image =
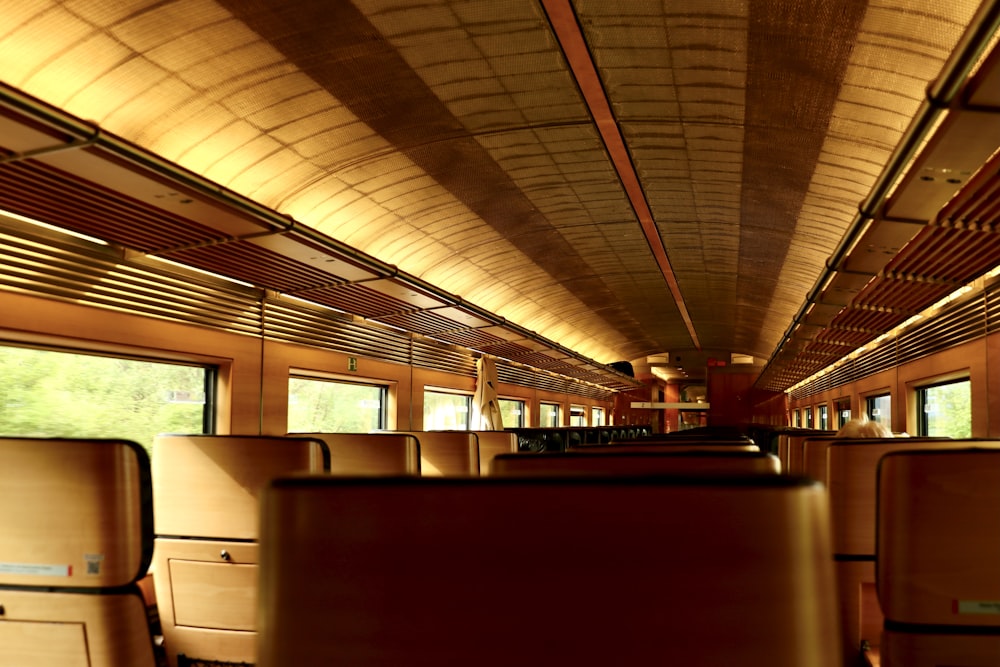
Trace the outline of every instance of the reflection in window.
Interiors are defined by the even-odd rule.
[[[603,407],[591,407],[591,426],[605,426],[605,412]]]
[[[469,430],[471,415],[471,395],[425,390],[424,395],[423,424],[423,430]]]
[[[583,406],[575,405],[571,405],[570,410],[570,426],[581,427],[587,425],[586,416],[586,408]]]
[[[525,402],[521,400],[499,398],[498,402],[504,428],[513,427],[521,427],[525,426]]]
[[[835,403],[835,409],[837,413],[837,427],[838,429],[846,424],[851,418],[850,398],[845,399],[838,399]]]
[[[891,429],[891,398],[889,394],[884,394],[866,398],[866,408],[869,419],[880,423]]]
[[[384,428],[387,388],[379,385],[316,378],[290,377],[289,382],[287,431],[291,433],[333,433],[337,432],[364,433]]]
[[[541,402],[540,407],[540,427],[557,427],[561,425],[561,406],[558,404]]]
[[[132,440],[150,449],[155,435],[162,433],[208,434],[214,431],[216,368],[69,352],[0,346],[0,435],[28,437],[116,438]]]
[[[917,389],[918,414],[918,434],[922,436],[941,436],[955,438],[971,438],[971,382],[967,379],[937,384]]]

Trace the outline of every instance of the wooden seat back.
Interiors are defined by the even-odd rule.
[[[883,664],[920,667],[934,665],[996,665],[1000,659],[1000,533],[996,528],[1000,523],[1000,449],[973,449],[893,452],[884,456],[879,464],[876,560],[877,593],[886,619],[882,654]]]
[[[986,446],[999,446],[1000,442],[951,440],[936,438],[876,438],[872,439],[840,439],[827,446],[827,482],[830,495],[833,542],[844,633],[845,651],[858,651],[861,643],[879,646],[883,616],[877,600],[875,579],[876,494],[878,464],[883,456],[894,451],[965,448],[972,442],[979,442]]]
[[[820,432],[811,433],[807,432],[803,432],[788,435],[788,452],[787,473],[791,475],[804,475],[803,447],[805,440],[811,437],[816,437],[823,434]]]
[[[490,473],[491,461],[498,455],[518,453],[518,439],[516,433],[509,431],[475,431],[478,440],[480,475],[486,475]]]
[[[152,464],[156,541],[154,556],[154,582],[167,654],[171,666],[176,666],[181,659],[241,663],[256,662],[256,605],[260,491],[270,479],[284,474],[328,472],[330,455],[323,440],[304,437],[172,435],[155,438]]]
[[[818,436],[806,438],[802,443],[802,474],[824,484],[828,483],[828,450],[831,444],[849,442],[860,445],[867,444],[878,445],[886,442],[887,438],[845,438],[833,436]],[[911,437],[905,436],[895,441],[903,443],[915,443],[948,441],[948,438],[938,437]]]
[[[394,431],[396,432],[409,433],[417,437],[420,446],[421,468],[421,475],[430,477],[439,476],[479,476],[480,472],[479,447],[478,438],[475,432],[465,431]]]
[[[759,447],[751,443],[726,443],[687,441],[679,441],[670,443],[658,442],[649,443],[627,442],[622,442],[618,444],[583,446],[570,451],[576,452],[607,453],[643,452],[648,453],[662,452],[667,453],[676,453],[688,451],[707,452],[715,451],[722,452],[759,452]]]
[[[294,435],[319,439],[326,443],[330,454],[330,474],[359,475],[370,474],[379,475],[420,475],[420,446],[417,437],[413,434],[380,432],[359,434],[355,433],[303,433]]]
[[[330,665],[418,667],[449,665],[505,666],[687,664],[787,667],[840,665],[825,494],[817,485],[776,475],[718,481],[638,478],[532,478],[365,479],[325,478],[277,480],[265,492],[262,526],[260,667]]]
[[[826,485],[827,450],[830,444],[839,440],[836,436],[830,435],[823,436],[812,436],[804,438],[801,442],[801,455],[800,474]]]
[[[493,459],[491,474],[500,476],[509,475],[549,476],[554,475],[647,475],[651,474],[688,475],[719,475],[780,474],[780,464],[777,457],[767,453],[742,451],[726,452],[712,451],[648,452],[636,451],[595,453],[577,450],[564,453],[524,453],[500,455]]]
[[[149,457],[139,444],[121,440],[99,440],[0,438],[0,665],[71,667],[153,667],[155,658],[143,599],[136,582],[146,575],[152,554],[153,524]]]

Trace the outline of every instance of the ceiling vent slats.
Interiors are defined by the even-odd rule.
[[[219,238],[219,234],[208,228],[129,199],[109,190],[84,182],[74,176],[35,162],[5,164],[0,170],[0,207],[13,212],[70,229],[143,252],[181,245],[205,243]]]
[[[209,327],[242,334],[260,335],[260,291],[221,281],[175,276],[165,270],[137,260],[122,260],[115,249],[80,239],[57,239],[41,230],[33,231],[28,224],[4,224],[0,229],[0,284],[3,288],[28,294],[38,294],[63,301]]]
[[[878,347],[847,361],[791,392],[793,398],[802,399],[888,369],[923,358],[932,354],[976,340],[993,331],[1000,330],[1000,281],[996,281],[979,292],[972,292],[944,307],[932,317],[911,326],[897,336]]]

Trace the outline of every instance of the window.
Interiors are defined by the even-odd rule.
[[[804,409],[804,427],[810,429],[814,427],[813,420],[813,410],[810,406]]]
[[[971,438],[971,384],[968,378],[925,386],[917,389],[917,404],[918,434],[922,436],[942,436],[954,438]]]
[[[60,351],[0,346],[0,435],[27,437],[117,438],[133,440],[150,450],[154,436],[161,433],[214,433],[216,368]]]
[[[879,422],[887,427],[891,428],[891,398],[889,394],[871,396],[866,399],[866,408],[869,419]]]
[[[846,424],[851,418],[850,398],[845,398],[843,399],[839,399],[835,401],[835,409],[837,413],[837,427],[838,429]]]
[[[423,430],[469,430],[471,416],[471,402],[472,398],[470,395],[430,390],[424,390]]]
[[[817,406],[817,427],[822,430],[829,430],[828,406],[825,404]]]
[[[289,380],[288,395],[288,433],[308,432],[331,433],[335,432],[364,433],[385,428],[385,411],[387,387],[378,385],[334,380],[292,376]]]
[[[504,428],[513,427],[523,427],[525,424],[525,402],[521,400],[499,398],[498,402]]]
[[[557,427],[561,425],[561,406],[558,404],[541,402],[540,407],[540,427]]]
[[[801,427],[801,423],[800,412],[799,410],[792,410],[792,422],[794,427]]]
[[[570,426],[580,427],[587,426],[586,413],[586,408],[583,406],[575,405],[571,405],[570,410]]]
[[[603,407],[592,407],[591,412],[591,425],[596,426],[605,426],[605,413]]]

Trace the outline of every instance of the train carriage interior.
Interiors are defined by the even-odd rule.
[[[992,450],[1000,438],[1000,73],[1000,0],[11,0],[0,0],[0,481],[0,665],[117,667],[140,658],[163,666],[325,664],[499,664],[524,647],[540,665],[568,656],[606,665],[608,646],[582,635],[571,646],[511,627],[511,644],[489,655],[490,630],[454,612],[447,600],[469,600],[455,579],[512,561],[545,562],[565,607],[545,598],[547,614],[588,613],[615,602],[611,581],[634,593],[657,569],[560,552],[553,533],[533,528],[534,546],[503,526],[503,553],[442,570],[421,550],[420,567],[441,586],[422,624],[463,628],[453,645],[407,631],[390,642],[370,627],[398,627],[429,592],[403,575],[394,553],[423,549],[430,535],[466,554],[469,516],[428,521],[425,536],[402,525],[407,511],[459,502],[494,517],[520,493],[555,525],[585,529],[570,502],[595,513],[593,526],[638,549],[665,546],[615,529],[604,513],[631,502],[630,530],[676,531],[677,542],[712,543],[732,525],[698,525],[686,512],[737,522],[755,506],[815,517],[808,528],[790,521],[767,529],[768,557],[808,579],[811,598],[798,597],[772,569],[759,567],[749,531],[735,531],[727,558],[692,547],[669,557],[702,577],[736,569],[732,584],[785,591],[766,612],[741,599],[696,607],[706,620],[701,651],[645,638],[648,609],[630,592],[628,614],[614,624],[625,664],[728,661],[743,652],[749,665],[1000,665],[1000,582],[990,574],[946,577],[955,610],[930,609],[936,635],[878,598],[902,595],[897,551],[929,517],[895,508],[948,481],[945,473],[892,468],[893,503],[878,490],[881,460],[903,467],[908,446],[970,478],[969,493],[991,504]],[[131,487],[134,468],[164,506],[155,525],[129,526],[129,559],[152,568],[108,585],[79,579],[111,566],[112,551],[35,548],[39,523],[10,510],[67,484],[103,514],[93,489]],[[399,608],[380,594],[323,604],[338,588],[313,587],[300,564],[307,549],[369,551],[401,591]],[[184,540],[162,517],[195,492],[227,523],[256,526],[236,548],[225,529],[199,536],[198,560],[151,551]],[[156,650],[92,638],[126,625],[95,621],[91,603],[134,604],[137,595],[147,603]],[[281,448],[312,438],[326,459],[270,473],[248,444],[261,437]],[[542,583],[521,563],[482,589],[483,602],[510,611]],[[812,624],[751,640],[731,618],[759,612],[809,618]],[[301,534],[280,522],[295,506],[306,516],[331,520],[330,535]],[[92,466],[76,476],[54,464],[75,440]],[[357,609],[357,619],[303,643],[302,630],[344,620],[326,609]],[[954,526],[973,545],[992,512],[987,507]],[[55,527],[69,544],[83,544],[102,523]],[[194,442],[168,476],[156,449]],[[842,427],[874,423],[892,442],[846,436]],[[675,620],[696,594],[683,587],[660,611]],[[875,525],[902,526],[899,541],[876,548]],[[587,605],[570,593],[587,576],[601,592]],[[655,518],[638,503],[674,503]],[[947,567],[982,568],[950,553]],[[211,479],[235,479],[225,499]],[[366,543],[359,525],[384,527]],[[510,520],[536,521],[519,506]],[[78,605],[90,620],[66,620]]]

